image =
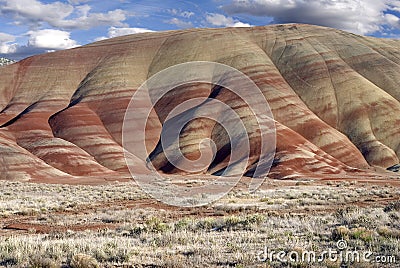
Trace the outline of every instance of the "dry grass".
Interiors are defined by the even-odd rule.
[[[32,224],[39,223],[50,226],[66,226],[65,230],[42,234],[31,232],[4,232],[0,239],[0,266],[7,267],[279,267],[341,267],[340,263],[332,261],[310,264],[298,262],[289,265],[277,261],[263,262],[257,259],[257,254],[265,249],[302,252],[311,250],[317,252],[336,248],[337,240],[346,239],[349,249],[370,250],[376,255],[391,256],[400,262],[400,206],[398,202],[377,202],[384,199],[394,199],[398,196],[397,189],[389,186],[373,187],[351,183],[346,184],[316,185],[301,184],[263,189],[254,194],[245,194],[238,191],[202,210],[195,209],[185,212],[174,209],[151,207],[134,207],[128,208],[123,205],[107,206],[108,203],[140,200],[145,196],[132,184],[117,184],[105,186],[70,186],[1,182],[2,192],[0,206],[3,225],[20,217]],[[112,228],[76,231],[68,230],[70,226],[83,223],[113,223]],[[377,267],[374,263],[353,263],[351,267]],[[212,211],[212,216],[200,216],[206,211]],[[391,262],[383,267],[397,267]]]
[[[40,184],[17,182],[0,181],[1,192],[0,201],[0,216],[5,217],[16,214],[23,215],[35,215],[48,212],[61,211],[73,211],[75,207],[89,205],[95,203],[106,203],[118,200],[137,200],[146,196],[138,189],[134,183],[112,183],[108,185],[95,186],[73,185],[62,185]]]

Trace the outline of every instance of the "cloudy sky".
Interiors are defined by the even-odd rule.
[[[291,23],[295,22],[321,25],[346,30],[357,34],[393,38],[400,38],[400,0],[203,0],[199,1],[157,0],[116,0],[112,1],[94,0],[0,0],[0,56],[18,60],[34,54],[75,47],[103,39],[128,34],[150,31],[158,31],[190,28],[219,27],[245,27],[278,23]]]

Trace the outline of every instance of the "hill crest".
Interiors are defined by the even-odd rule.
[[[277,124],[277,150],[273,167],[269,176],[276,178],[366,176],[377,176],[370,166],[385,169],[399,163],[400,147],[400,41],[364,37],[325,27],[297,24],[247,28],[199,29],[141,34],[119,37],[68,50],[34,56],[4,68],[0,74],[0,173],[4,179],[34,180],[55,182],[77,180],[81,182],[128,177],[122,146],[122,124],[127,105],[136,89],[151,76],[168,67],[191,61],[211,61],[228,65],[246,74],[262,91],[270,106]],[[149,129],[149,150],[157,152],[153,162],[158,169],[164,170],[169,164],[161,149],[156,147],[161,129],[163,109],[157,110],[151,115]],[[190,147],[194,133],[206,139],[216,135],[209,131],[215,125],[199,121],[193,123],[193,129],[184,133],[183,143]],[[208,97],[212,91],[199,86],[185,88],[168,104],[174,106],[190,96]],[[228,102],[230,95],[222,92],[215,97]],[[259,160],[255,154],[248,166],[249,171]],[[225,148],[225,138],[217,141],[217,148]],[[202,173],[211,174],[217,170],[211,167]],[[223,158],[216,166],[221,169],[225,168]],[[185,152],[193,156],[199,153],[194,149]],[[177,170],[168,168],[168,172],[181,173]],[[143,163],[137,163],[139,174]]]

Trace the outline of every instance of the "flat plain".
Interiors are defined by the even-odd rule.
[[[243,191],[245,183],[239,185],[225,197],[205,207],[193,208],[181,208],[165,205],[148,197],[133,182],[91,186],[42,184],[1,181],[0,224],[0,258],[2,267],[397,267],[400,257],[400,198],[397,185],[380,185],[375,183],[351,181],[316,181],[312,180],[286,181],[267,179],[258,191],[251,194]],[[357,258],[346,262],[323,255],[325,250],[338,250],[338,243],[346,243],[346,252],[371,252],[372,256],[366,261]],[[293,257],[283,262],[268,255],[273,251],[283,251]],[[316,253],[316,260],[301,259],[304,253]],[[385,261],[376,264],[376,256]]]

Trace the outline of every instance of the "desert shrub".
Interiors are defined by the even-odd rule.
[[[386,226],[382,226],[377,229],[378,234],[386,238],[396,238],[400,239],[400,231],[398,230],[392,229]]]
[[[245,230],[249,230],[254,229],[252,228],[261,224],[261,223],[265,221],[265,216],[264,216],[260,214],[253,214],[255,215],[241,216],[243,217],[237,216],[231,216],[224,218],[223,222],[221,226],[221,229],[234,230],[238,230],[242,229]]]
[[[213,218],[204,218],[206,219],[199,220],[196,225],[197,228],[200,229],[206,230],[210,230],[214,228],[218,225],[215,219]]]
[[[192,221],[190,219],[186,218],[180,220],[174,224],[174,229],[177,230],[184,230],[188,229]]]
[[[224,222],[224,226],[225,228],[230,230],[237,225],[241,223],[241,219],[239,217],[235,216],[230,216],[226,218],[225,218]]]
[[[258,225],[262,224],[265,220],[265,216],[261,214],[256,214],[252,215],[246,216],[245,221],[244,219],[245,224],[254,224]]]
[[[70,261],[70,267],[73,268],[99,268],[100,266],[96,259],[93,257],[89,255],[83,254],[77,254],[73,256]]]
[[[170,226],[169,226],[165,223],[159,218],[155,217],[151,217],[150,219],[146,221],[146,225],[147,229],[151,232],[164,232],[170,229]]]
[[[56,268],[61,266],[58,264],[53,260],[47,257],[45,257],[41,255],[35,255],[29,258],[29,267],[32,268]]]
[[[373,236],[373,232],[372,231],[367,229],[364,227],[357,227],[359,228],[354,228],[350,230],[350,237],[355,239],[359,239],[365,242],[369,242],[372,241]]]
[[[342,226],[337,226],[332,232],[332,239],[336,241],[342,239],[347,239],[349,235],[350,231],[346,226],[344,226],[340,225]]]

